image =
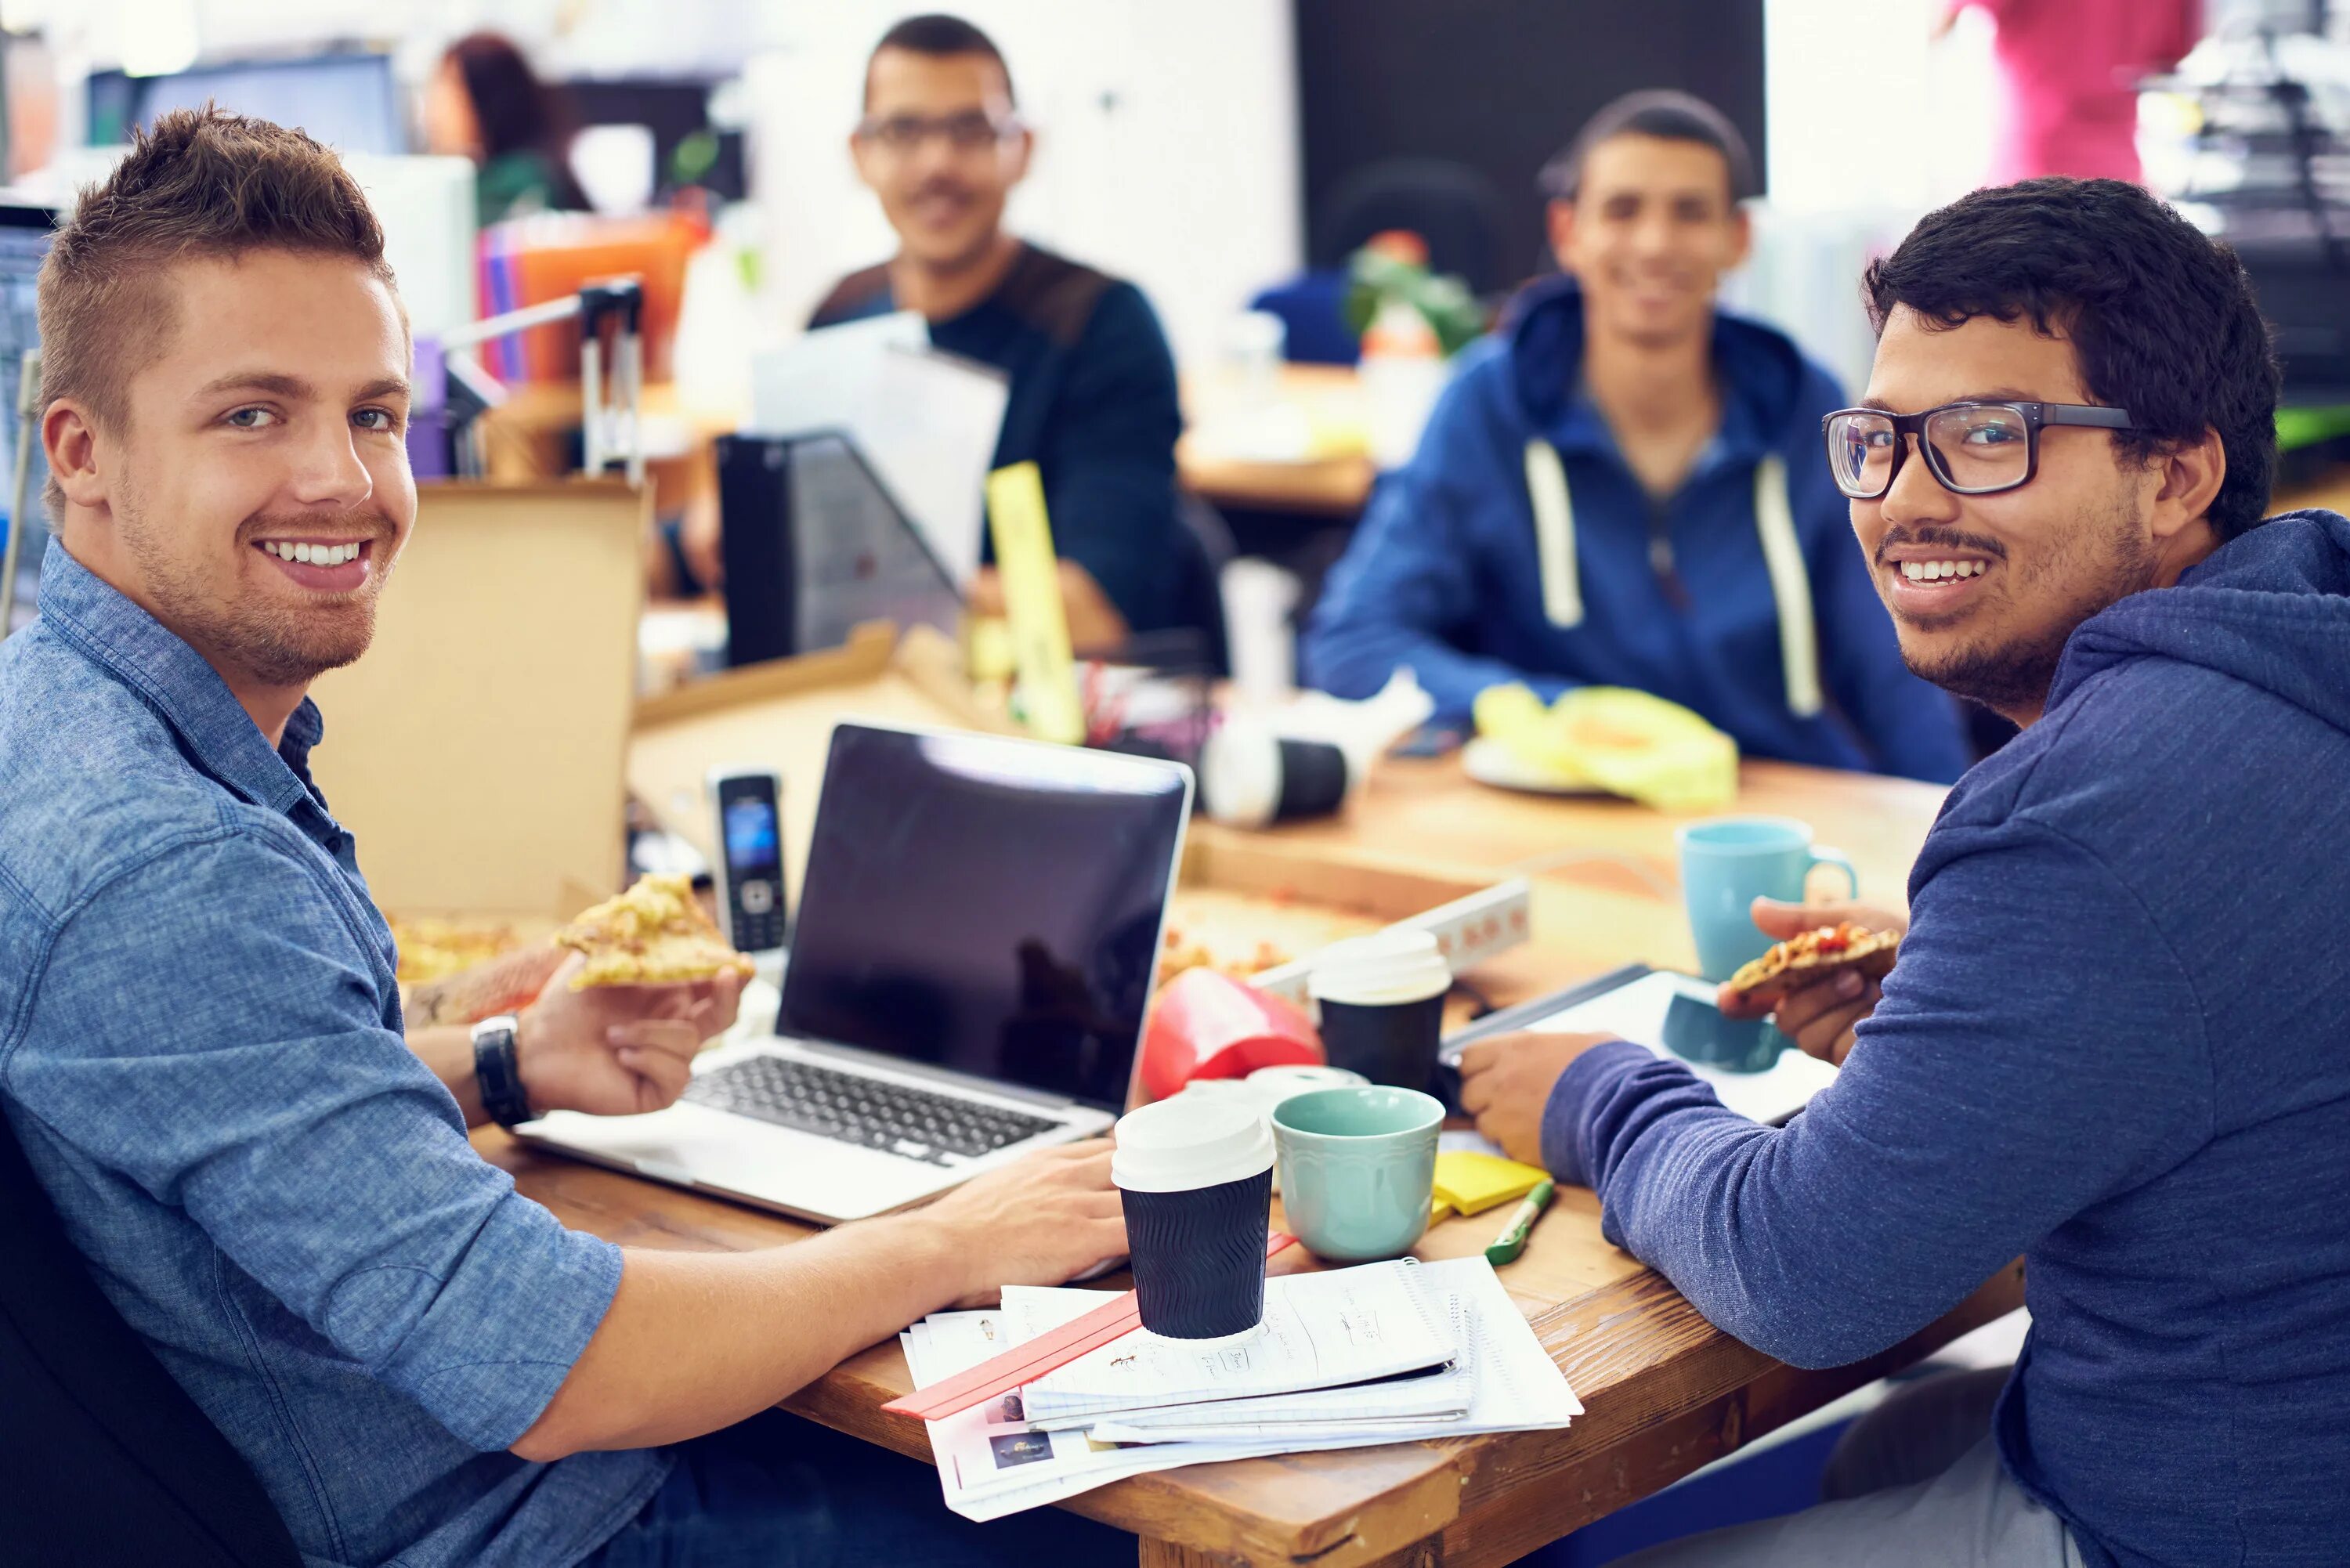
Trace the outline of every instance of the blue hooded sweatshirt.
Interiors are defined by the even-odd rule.
[[[1467,351],[1409,464],[1383,480],[1347,552],[1329,576],[1302,646],[1307,680],[1341,697],[1369,697],[1403,664],[1436,699],[1440,718],[1463,720],[1482,689],[1522,679],[1547,699],[1578,683],[1638,687],[1692,709],[1760,757],[1951,782],[1970,760],[1956,703],[1908,672],[1823,456],[1820,420],[1843,400],[1833,379],[1777,331],[1731,314],[1715,314],[1712,353],[1723,390],[1723,424],[1676,494],[1656,503],[1626,465],[1605,420],[1580,389],[1584,301],[1573,280],[1560,277],[1522,294],[1503,333]]]
[[[2127,597],[2081,625],[2067,645],[2044,716],[1953,790],[1912,871],[1910,934],[1838,1077],[1783,1129],[1739,1118],[1680,1065],[1622,1042],[1587,1051],[1558,1080],[1545,1109],[1544,1152],[1552,1169],[1598,1192],[1607,1236],[1662,1271],[1716,1324],[1764,1352],[1804,1366],[1846,1364],[1897,1345],[2021,1252],[2033,1326],[1994,1419],[2000,1453],[2016,1482],[2067,1521],[2090,1564],[2172,1568],[2350,1563],[2350,521],[2314,511],[2275,518],[2228,544],[2172,587]]]

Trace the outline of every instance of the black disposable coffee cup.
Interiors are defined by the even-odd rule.
[[[1201,802],[1213,820],[1231,826],[1257,829],[1275,823],[1323,817],[1339,811],[1351,784],[1351,768],[1345,751],[1327,741],[1280,737],[1259,722],[1230,718],[1208,738],[1200,758]]]
[[[1262,1322],[1274,1151],[1270,1130],[1253,1099],[1183,1095],[1132,1112],[1118,1123],[1112,1178],[1120,1189],[1142,1327],[1165,1337],[1193,1340],[1220,1338],[1252,1331]]]
[[[1321,1037],[1328,1064],[1357,1073],[1376,1084],[1425,1092],[1435,1083],[1450,971],[1432,935],[1419,931],[1394,930],[1331,945],[1315,955],[1308,986],[1319,1007]]]

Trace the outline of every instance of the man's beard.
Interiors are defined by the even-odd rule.
[[[387,549],[395,533],[380,513],[359,511],[295,517],[255,515],[238,528],[237,548],[251,549],[255,540],[293,533],[328,533],[372,542],[369,587],[341,602],[296,609],[282,604],[236,595],[236,578],[228,583],[231,597],[224,601],[202,576],[171,556],[142,506],[117,504],[113,512],[125,548],[139,563],[150,598],[169,628],[217,665],[224,662],[261,685],[281,688],[305,686],[323,672],[356,662],[372,642],[377,599],[391,563]]]
[[[2010,577],[2005,587],[2011,606],[2027,601],[2040,584],[2065,585],[2063,608],[2042,626],[2004,642],[1977,639],[1927,658],[1912,651],[1906,639],[1901,646],[1906,664],[1918,677],[1953,694],[2007,715],[2034,712],[2044,705],[2070,637],[2084,621],[2120,600],[2153,586],[2158,559],[2154,545],[2145,537],[2135,503],[2119,495],[2102,514],[2089,513],[2024,577],[2016,577],[2012,553],[2000,553]],[[1934,536],[1942,530],[1918,529],[1918,543],[1947,543]]]

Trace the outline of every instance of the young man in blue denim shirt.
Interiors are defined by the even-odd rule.
[[[220,113],[167,115],[59,232],[41,283],[44,439],[56,523],[36,626],[0,649],[0,1108],[107,1296],[253,1468],[310,1562],[411,1564],[984,1563],[1099,1557],[1122,1539],[1062,1514],[981,1528],[946,1515],[931,1477],[873,1449],[844,1462],[787,1417],[739,1427],[846,1356],[926,1313],[1006,1282],[1057,1282],[1124,1247],[1102,1147],[1079,1147],[972,1183],[920,1214],[847,1227],[791,1249],[717,1257],[623,1249],[565,1229],[466,1143],[484,1114],[466,1035],[442,1030],[403,1039],[391,941],[307,761],[323,725],[305,690],[317,673],[359,659],[416,505],[403,446],[411,346],[374,217],[339,163],[303,135]],[[515,1062],[534,1107],[634,1112],[673,1099],[699,1039],[732,1018],[731,993],[682,989],[580,999],[559,981],[520,1019]]]

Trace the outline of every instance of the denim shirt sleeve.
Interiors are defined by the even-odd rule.
[[[380,985],[351,910],[325,897],[298,849],[244,830],[169,847],[108,882],[64,919],[36,980],[33,1012],[14,1053],[0,1059],[9,1094],[60,1138],[191,1217],[225,1254],[337,1349],[482,1451],[506,1449],[536,1421],[603,1318],[621,1272],[616,1247],[566,1229],[472,1149],[452,1096],[385,1023]]]

